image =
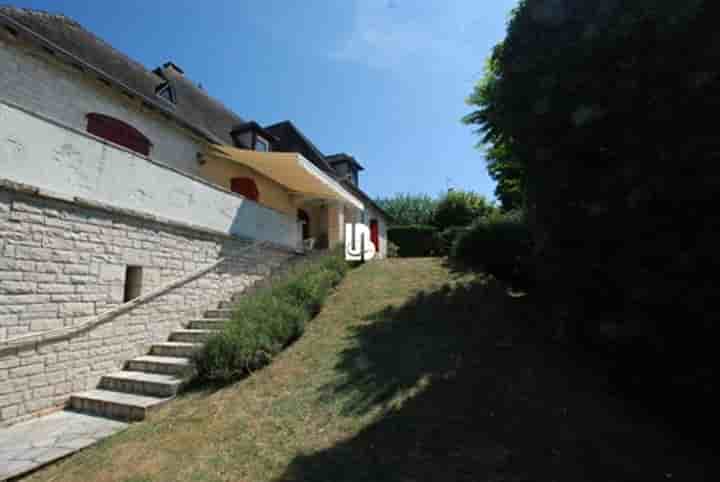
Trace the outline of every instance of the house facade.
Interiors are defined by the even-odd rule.
[[[172,61],[150,71],[65,16],[11,7],[0,8],[0,304],[0,425],[13,423],[62,405],[72,393],[93,387],[102,375],[119,368],[127,360],[144,352],[189,318],[257,281],[278,265],[308,249],[324,249],[343,243],[345,222],[367,223],[380,257],[386,255],[386,214],[359,188],[360,163],[348,154],[325,155],[289,120],[264,127],[234,113],[189,79]]]
[[[0,74],[0,100],[8,110],[16,108],[66,129],[88,134],[180,172],[228,190],[301,223],[298,235],[314,238],[314,245],[326,248],[343,241],[343,219],[356,219],[379,224],[377,248],[381,258],[385,253],[385,216],[359,188],[358,173],[362,168],[358,163],[331,163],[338,155],[326,156],[289,121],[263,127],[232,112],[189,79],[181,68],[170,62],[151,71],[116,50],[69,18],[30,10],[2,7],[0,11],[2,24],[0,60],[5,67]],[[298,170],[298,176],[309,170],[319,186],[277,179],[258,171],[258,165],[284,162],[274,153],[296,153],[311,168]],[[238,149],[232,155],[218,156],[208,155],[208,146],[224,146]],[[17,175],[13,180],[55,189],[59,186],[42,186],[42,180]],[[237,225],[235,234],[253,236]],[[243,151],[262,153],[249,159]],[[5,169],[9,177],[14,171]]]

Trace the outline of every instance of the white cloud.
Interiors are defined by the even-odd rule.
[[[362,63],[374,68],[386,70],[406,65],[410,62],[415,64],[422,63],[428,67],[441,69],[467,62],[473,46],[471,34],[480,19],[476,1],[465,0],[461,1],[431,0],[420,2],[413,0],[355,0],[352,30],[341,45],[329,55],[336,60]]]

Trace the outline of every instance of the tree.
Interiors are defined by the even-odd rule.
[[[477,218],[487,216],[493,209],[492,204],[483,196],[471,191],[451,190],[440,200],[436,208],[432,223],[441,231],[451,227],[468,226]]]
[[[437,204],[436,200],[425,194],[396,194],[395,196],[383,198],[377,198],[376,202],[386,213],[392,217],[392,224],[397,226],[418,225],[427,225],[431,224]]]
[[[495,195],[500,202],[504,212],[523,208],[525,197],[525,165],[516,157],[510,141],[490,136],[486,136],[478,143],[477,148],[485,148],[486,167],[491,178],[496,182]],[[499,80],[499,64],[492,56],[486,63],[485,71],[483,77],[475,87],[473,92],[467,99],[467,104],[482,109],[472,112],[463,118],[463,122],[470,125],[480,125],[479,134],[484,134],[487,127],[485,112],[491,108],[494,92]],[[495,50],[502,49],[500,44]]]
[[[656,320],[677,318],[696,328],[709,329],[719,309],[710,287],[720,282],[718,245],[720,235],[708,226],[720,225],[716,202],[720,186],[720,137],[713,119],[720,107],[720,41],[715,20],[720,17],[720,3],[707,0],[589,0],[578,2],[563,0],[522,0],[512,14],[505,39],[494,48],[484,76],[470,97],[470,104],[478,108],[464,119],[477,127],[483,143],[490,144],[489,166],[499,181],[519,178],[526,196],[541,280],[566,297],[577,296],[578,305],[594,318],[609,310],[631,311]],[[655,344],[678,339],[677,325],[657,322]],[[498,189],[515,188],[511,181]],[[698,332],[683,330],[690,338]]]

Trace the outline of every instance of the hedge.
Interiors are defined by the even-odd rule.
[[[388,240],[398,246],[399,250],[398,255],[401,257],[424,257],[437,255],[439,250],[436,235],[438,231],[435,227],[427,225],[412,225],[408,226],[399,226],[388,228]]]
[[[458,235],[452,247],[450,256],[454,260],[467,266],[482,269],[502,280],[511,280],[528,273],[523,273],[528,267],[522,264],[531,256],[531,235],[526,223],[521,215],[510,214],[506,215],[497,215],[479,219],[469,228]]]
[[[306,323],[318,313],[332,289],[341,281],[347,271],[348,266],[341,254],[334,254],[319,261],[301,266],[293,270],[281,280],[241,299],[236,306],[232,320],[221,332],[211,337],[194,358],[199,379],[226,383],[236,379],[268,363],[276,354],[303,334]]]

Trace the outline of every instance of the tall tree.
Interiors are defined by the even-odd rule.
[[[478,126],[477,132],[483,136],[477,147],[485,149],[486,167],[491,178],[496,181],[495,196],[500,201],[502,209],[506,211],[518,209],[524,207],[525,193],[525,177],[526,167],[516,155],[510,141],[492,129],[491,125],[487,121],[487,114],[492,109],[495,92],[500,82],[499,73],[500,66],[496,58],[502,47],[501,44],[495,48],[495,53],[487,60],[483,77],[476,85],[473,92],[467,99],[467,104],[479,109],[462,118],[464,123]]]

